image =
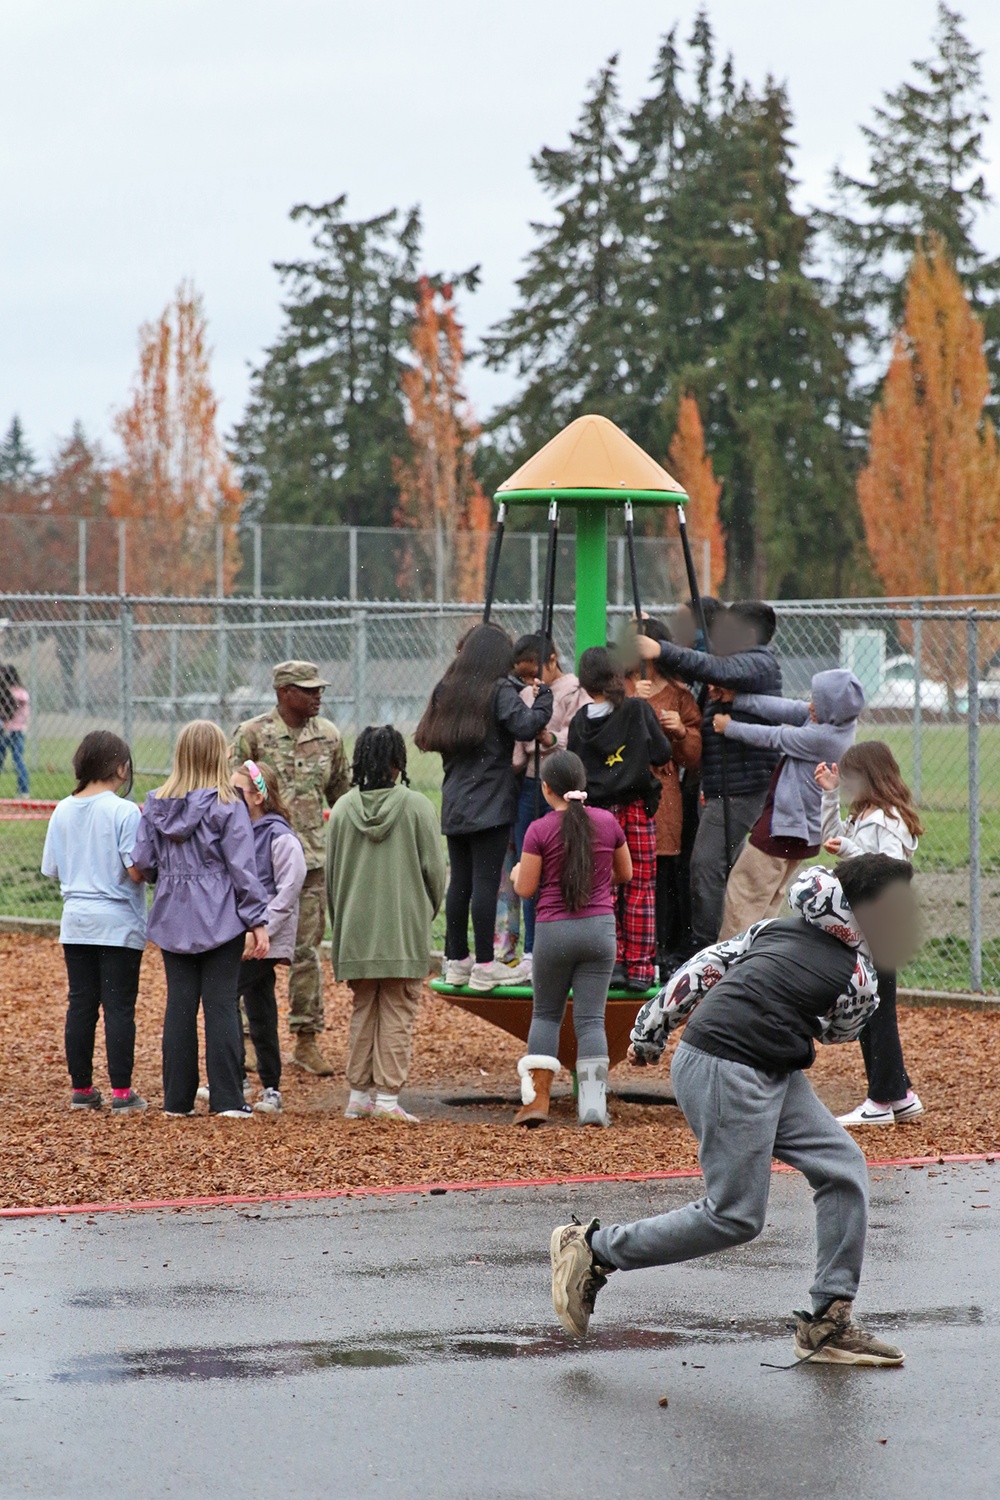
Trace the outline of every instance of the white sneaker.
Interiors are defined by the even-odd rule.
[[[883,1106],[867,1099],[850,1113],[838,1117],[838,1122],[846,1128],[873,1125],[894,1125],[896,1116],[891,1105]]]
[[[455,960],[445,960],[443,979],[446,984],[457,987],[464,987],[468,982],[474,966],[474,961],[470,955],[467,959]]]
[[[530,979],[530,971],[526,972],[521,965],[511,967],[495,960],[489,963],[474,965],[467,981],[468,988],[481,992],[487,992],[493,989],[523,984]]]
[[[253,1105],[253,1109],[258,1112],[268,1114],[282,1113],[282,1097],[279,1090],[270,1087],[264,1089],[261,1099]]]
[[[906,1099],[893,1103],[892,1108],[895,1120],[899,1122],[916,1118],[924,1113],[924,1107],[919,1097],[911,1090],[907,1095]]]
[[[253,1109],[246,1103],[243,1107],[217,1112],[217,1118],[237,1119],[246,1120],[253,1118]]]
[[[386,1118],[408,1123],[420,1123],[419,1118],[409,1113],[399,1104],[398,1099],[388,1100],[382,1100],[377,1098],[373,1110],[373,1118]]]

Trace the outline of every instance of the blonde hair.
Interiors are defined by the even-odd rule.
[[[232,803],[239,797],[230,784],[231,769],[226,738],[217,724],[204,720],[195,720],[184,725],[179,732],[174,751],[172,771],[166,782],[152,794],[157,798],[180,798],[195,790],[206,789],[215,790],[221,802]]]

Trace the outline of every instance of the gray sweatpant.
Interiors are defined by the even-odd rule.
[[[677,1263],[750,1241],[762,1232],[769,1195],[772,1156],[802,1172],[814,1190],[817,1233],[817,1272],[811,1292],[815,1312],[821,1312],[834,1298],[854,1299],[859,1283],[866,1236],[868,1179],[864,1153],[816,1096],[802,1071],[773,1076],[741,1064],[713,1057],[681,1041],[670,1067],[676,1098],[699,1142],[699,1157],[707,1191],[704,1198],[661,1216],[595,1231],[591,1245],[599,1261],[623,1270]]]
[[[532,963],[533,1013],[527,1044],[527,1053],[557,1056],[560,1030],[571,987],[573,991],[573,1017],[579,1059],[607,1057],[608,1049],[605,1027],[605,1011],[611,975],[616,958],[617,945],[614,915],[605,915],[536,923]]]
[[[714,944],[719,939],[728,871],[727,864],[723,802],[720,797],[707,798],[701,810],[690,862],[692,941],[695,950]],[[731,862],[735,864],[746,838],[761,812],[765,799],[765,792],[730,797],[729,801],[731,845]]]

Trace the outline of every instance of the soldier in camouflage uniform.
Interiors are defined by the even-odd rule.
[[[307,872],[300,898],[299,921],[289,983],[289,1026],[295,1038],[294,1063],[308,1071],[325,1077],[334,1071],[320,1051],[316,1037],[324,1028],[323,992],[319,948],[325,932],[326,913],[324,864],[325,860],[324,802],[331,807],[350,786],[348,764],[341,736],[334,723],[318,716],[325,682],[313,662],[285,661],[272,669],[277,702],[271,711],[240,724],[235,731],[231,754],[236,765],[247,759],[268,762],[277,773],[281,794],[290,810],[292,825],[304,848]]]

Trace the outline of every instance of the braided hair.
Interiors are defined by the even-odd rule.
[[[365,727],[355,743],[352,766],[352,785],[362,791],[385,789],[394,785],[394,772],[398,772],[400,780],[408,786],[406,746],[402,734],[392,725]]]

